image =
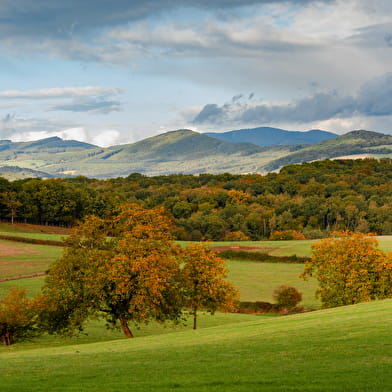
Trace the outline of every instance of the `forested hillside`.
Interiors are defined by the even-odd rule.
[[[117,205],[125,201],[136,202],[148,208],[163,205],[175,218],[177,238],[185,240],[239,240],[248,238],[254,240],[276,237],[276,232],[297,231],[309,238],[324,236],[328,231],[348,228],[353,231],[372,232],[380,234],[392,234],[392,159],[365,159],[361,160],[328,160],[298,165],[287,165],[278,173],[270,173],[264,176],[255,174],[243,175],[224,174],[178,175],[149,177],[136,173],[124,178],[101,180],[79,177],[71,179],[28,179],[11,182],[0,179],[0,219],[54,225],[71,226],[86,215],[110,216]]]

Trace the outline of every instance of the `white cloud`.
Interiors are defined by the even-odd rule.
[[[84,127],[74,127],[65,129],[49,131],[30,130],[23,130],[18,132],[14,132],[10,139],[15,142],[28,141],[33,141],[53,137],[59,137],[64,140],[76,140],[96,145],[102,147],[106,147],[111,145],[118,144],[121,139],[121,134],[118,130],[112,129],[92,130],[87,129]]]
[[[102,96],[115,95],[123,93],[126,89],[118,88],[99,87],[89,86],[84,87],[70,87],[52,88],[24,91],[14,90],[0,91],[0,99],[59,99],[79,97],[98,96]]]

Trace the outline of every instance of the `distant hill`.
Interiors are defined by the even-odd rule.
[[[330,132],[319,130],[311,130],[306,132],[292,131],[287,131],[279,128],[263,127],[257,127],[259,128],[235,130],[221,133],[204,133],[206,135],[229,142],[236,142],[234,143],[246,142],[261,146],[284,145],[292,145],[305,144],[312,145],[328,139],[337,138],[336,134]]]
[[[26,178],[51,178],[54,176],[52,175],[44,172],[16,166],[1,166],[0,169],[0,176],[9,180],[14,180]]]
[[[364,130],[356,130],[330,140],[326,140],[312,146],[306,147],[298,151],[288,154],[287,156],[276,159],[264,166],[265,171],[270,171],[275,170],[285,165],[312,161],[354,155],[369,154],[373,156],[392,154],[392,136]]]
[[[114,160],[145,159],[151,159],[155,161],[166,161],[182,159],[192,160],[193,159],[199,159],[209,155],[236,154],[234,153],[252,154],[266,150],[261,147],[250,143],[231,143],[223,141],[189,130],[183,129],[169,132],[143,140],[133,144],[110,147],[106,150],[104,159]],[[103,157],[94,157],[98,159]]]
[[[32,142],[14,143],[8,140],[0,141],[0,167],[3,166],[0,176],[13,179],[29,177],[59,177],[80,175],[98,178],[107,178],[125,176],[135,172],[147,175],[163,175],[179,173],[189,174],[208,173],[214,174],[228,172],[237,174],[248,173],[263,173],[279,169],[283,165],[330,158],[352,156],[366,154],[377,157],[392,156],[392,136],[368,131],[355,131],[323,141],[313,145],[306,144],[261,146],[250,143],[235,143],[222,140],[189,130],[184,129],[169,132],[142,140],[136,143],[115,146],[104,148],[76,141],[65,141],[59,138],[50,138]],[[309,131],[314,133],[322,131]]]
[[[76,162],[62,162],[51,168],[52,171],[62,168],[63,172],[74,172],[99,178],[104,177],[123,176],[135,172],[151,175],[178,173],[185,173],[194,174],[207,172],[215,173],[228,171],[238,173],[260,171],[262,165],[270,161],[272,156],[281,156],[293,151],[293,147],[274,147],[276,148],[258,146],[248,143],[231,143],[223,141],[189,130],[182,130],[169,132],[143,140],[133,144],[114,146],[104,149],[88,151],[88,157]]]
[[[26,158],[26,155],[41,154],[49,153],[50,154],[66,152],[77,152],[97,148],[97,146],[79,141],[71,140],[63,140],[57,136],[36,141],[24,142],[13,142],[9,140],[0,140],[0,160],[9,159],[17,159],[18,156],[22,155]]]

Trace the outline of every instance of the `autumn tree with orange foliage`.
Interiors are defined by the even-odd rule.
[[[17,340],[21,340],[32,337],[40,331],[38,319],[41,298],[39,297],[32,299],[26,297],[25,289],[10,289],[9,294],[0,300],[0,340],[5,345],[11,345]]]
[[[226,281],[228,271],[225,264],[224,260],[218,257],[216,253],[202,244],[190,244],[183,252],[182,287],[185,304],[191,311],[193,318],[193,329],[197,329],[197,318],[199,309],[203,309],[212,314],[217,310],[226,311],[231,311],[235,309],[235,304],[238,299],[238,292],[233,285]]]
[[[52,331],[71,331],[82,326],[84,321],[91,316],[103,316],[109,325],[119,324],[126,337],[134,337],[128,323],[146,323],[152,320],[162,321],[179,319],[181,315],[181,303],[179,295],[179,247],[172,242],[171,233],[171,222],[162,207],[147,210],[136,204],[126,204],[120,207],[113,219],[106,221],[94,216],[88,218],[74,230],[66,241],[66,247],[63,255],[50,269],[44,290],[52,305],[52,311],[47,313],[46,320]]]
[[[312,245],[312,256],[311,261],[306,263],[302,277],[307,278],[314,275],[320,284],[316,294],[321,298],[323,308],[346,305],[386,298],[392,296],[392,261],[391,256],[378,249],[378,242],[374,237],[359,233],[346,231],[337,233],[334,237],[321,240]]]

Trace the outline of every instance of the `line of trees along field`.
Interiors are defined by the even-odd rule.
[[[378,234],[392,234],[392,159],[364,159],[360,160],[328,160],[283,167],[279,173],[271,173],[264,176],[256,174],[240,175],[224,174],[176,175],[149,177],[136,173],[124,178],[100,180],[81,177],[66,179],[25,179],[11,182],[0,177],[0,219],[22,222],[66,226],[72,226],[83,217],[93,214],[103,218],[109,218],[117,206],[125,202],[139,203],[143,208],[165,207],[174,217],[176,238],[183,240],[258,240],[272,237],[277,238],[277,233],[288,238],[298,231],[310,239],[322,236],[328,231],[345,229],[362,232],[374,232]]]

